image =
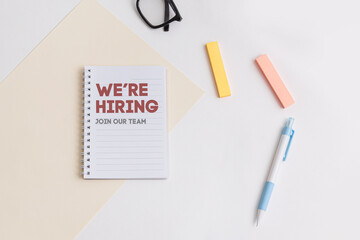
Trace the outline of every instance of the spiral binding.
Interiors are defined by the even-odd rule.
[[[82,174],[86,179],[85,175],[89,176],[91,173],[90,168],[91,170],[90,145],[91,140],[90,137],[90,122],[91,98],[90,100],[91,94],[91,69],[85,69],[83,79],[84,83],[83,88],[83,114],[82,127],[83,131],[82,138],[82,151],[81,170]]]

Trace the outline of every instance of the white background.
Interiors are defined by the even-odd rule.
[[[170,178],[165,181],[127,181],[78,236],[76,240],[115,239],[152,239],[156,240],[211,239],[360,239],[359,226],[360,177],[359,116],[360,90],[359,67],[360,60],[359,1],[307,0],[300,1],[278,0],[175,0],[184,20],[170,25],[170,32],[149,29],[138,16],[135,10],[135,0],[100,0],[102,4],[205,91],[205,95],[184,118],[170,134]],[[58,1],[40,0],[0,0],[0,77],[4,78],[79,1],[75,0]],[[285,120],[289,115],[295,118],[295,137],[286,163],[283,167],[265,218],[261,226],[256,228],[254,224],[256,210],[266,176]],[[254,62],[255,58],[264,53],[268,54],[296,101],[295,105],[283,110]],[[204,44],[215,40],[219,42],[232,92],[232,97],[218,99]]]

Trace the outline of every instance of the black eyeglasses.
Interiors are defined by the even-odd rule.
[[[141,10],[140,4],[140,0],[137,0],[136,5],[138,11],[141,17],[145,22],[148,26],[154,29],[158,29],[159,28],[164,27],[164,31],[169,31],[169,24],[175,21],[179,21],[179,23],[182,19],[182,18],[173,0],[164,0],[165,8],[164,22],[160,24],[154,25],[146,18]],[[171,7],[175,14],[175,16],[170,19],[170,8],[168,7]]]

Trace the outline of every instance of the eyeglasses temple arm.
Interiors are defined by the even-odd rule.
[[[170,15],[169,11],[169,7],[170,3],[169,5],[169,0],[164,0],[165,2],[165,13],[164,22],[165,22],[169,20],[169,15]],[[165,32],[169,31],[169,24],[168,24],[164,26],[164,31],[167,31]]]

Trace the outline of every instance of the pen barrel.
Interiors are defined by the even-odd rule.
[[[270,182],[267,181],[263,190],[263,191],[260,202],[258,208],[260,210],[266,211],[267,209],[268,204],[270,200],[272,192],[274,187],[274,183]]]
[[[276,180],[281,164],[286,160],[287,154],[294,132],[292,127],[294,120],[293,118],[289,118],[284,128],[280,139],[278,145],[277,149],[270,168],[266,184],[265,184],[260,201],[258,208],[258,221],[259,221],[263,213],[267,210],[268,204],[270,200]]]
[[[283,162],[284,157],[289,140],[289,136],[287,135],[281,135],[277,149],[270,169],[266,184],[265,184],[261,198],[258,209],[261,210],[266,211],[268,204],[270,200],[273,189],[275,185],[277,175],[281,165]]]
[[[268,176],[267,181],[270,182],[275,183],[280,167],[284,160],[285,153],[287,148],[290,137],[291,136],[285,135],[281,135],[281,137],[271,166]]]

